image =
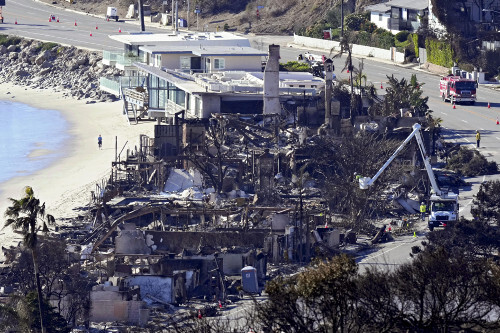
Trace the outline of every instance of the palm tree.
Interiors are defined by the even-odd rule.
[[[8,198],[11,202],[12,206],[8,207],[5,212],[6,221],[4,227],[10,226],[15,230],[20,230],[24,237],[23,238],[25,246],[31,250],[32,254],[37,288],[40,317],[40,322],[42,333],[46,333],[46,328],[43,322],[43,299],[40,281],[40,276],[38,267],[37,244],[37,234],[41,226],[42,232],[48,232],[48,225],[54,224],[55,220],[53,216],[45,213],[45,203],[41,203],[34,195],[33,189],[29,186],[24,188],[25,196],[20,199]]]

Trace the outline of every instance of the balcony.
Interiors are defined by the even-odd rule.
[[[147,77],[143,76],[119,76],[117,77],[101,77],[99,81],[100,85],[100,89],[107,92],[119,97],[121,96],[123,88],[132,88],[140,86],[144,86],[147,81]]]
[[[137,56],[133,56],[130,54],[125,54],[119,51],[103,51],[103,56],[102,63],[109,66],[115,67],[122,70],[129,69],[126,67],[132,67],[133,62],[143,62],[142,58]]]

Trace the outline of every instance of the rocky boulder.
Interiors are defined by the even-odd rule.
[[[16,76],[21,77],[25,77],[30,75],[30,73],[24,70],[17,70],[15,73]]]

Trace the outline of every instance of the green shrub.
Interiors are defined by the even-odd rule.
[[[395,46],[394,37],[394,35],[389,31],[385,30],[384,29],[382,33],[378,33],[373,36],[373,40],[377,43],[373,46],[380,48],[386,49],[390,49],[391,47]]]
[[[366,22],[366,17],[362,14],[358,14],[354,13],[347,15],[344,19],[344,24],[346,29],[353,31],[359,31],[362,23]]]
[[[411,42],[407,40],[401,42],[395,39],[395,41],[394,45],[399,48],[409,48],[407,47],[411,45]]]
[[[231,28],[230,27],[228,23],[225,23],[223,27],[224,32],[225,31],[227,31]]]
[[[418,34],[412,34],[411,36],[414,46],[415,52],[415,56],[418,57],[419,57],[419,48],[418,41],[419,43],[419,38]]]
[[[46,42],[48,43],[43,43],[41,47],[42,52],[43,51],[48,50],[50,50],[55,47],[59,45],[59,44],[51,42]]]
[[[335,28],[337,29],[332,29],[331,32],[331,36],[332,40],[339,40],[340,38],[340,33],[341,29],[339,28]]]
[[[443,41],[439,41],[435,39],[427,38],[425,42],[426,49],[427,55],[427,61],[431,63],[445,67],[449,67],[453,66],[453,51],[451,46],[449,42]]]
[[[363,45],[371,46],[372,44],[372,34],[368,32],[364,31],[360,31],[357,36],[357,43]]]
[[[395,40],[401,43],[407,41],[408,37],[410,33],[407,31],[399,31],[395,36]]]
[[[369,21],[365,21],[361,23],[360,27],[360,31],[365,31],[371,33],[373,33],[377,28],[376,24],[373,23]]]
[[[0,45],[3,45],[7,47],[11,45],[17,45],[21,42],[21,38],[17,37],[13,37],[6,35],[0,35]]]
[[[300,72],[309,72],[310,68],[309,64],[296,61],[289,61],[286,63],[280,63],[280,71]]]

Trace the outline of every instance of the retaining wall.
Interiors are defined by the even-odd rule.
[[[397,50],[394,47],[389,50],[372,47],[363,45],[353,44],[352,47],[352,53],[356,55],[368,57],[372,57],[392,61],[398,63],[404,63],[404,53],[395,51]],[[324,40],[320,39],[301,36],[294,34],[294,44],[300,45],[305,47],[312,48],[323,49],[329,52],[331,49],[334,53],[340,51],[340,43],[336,41]]]

